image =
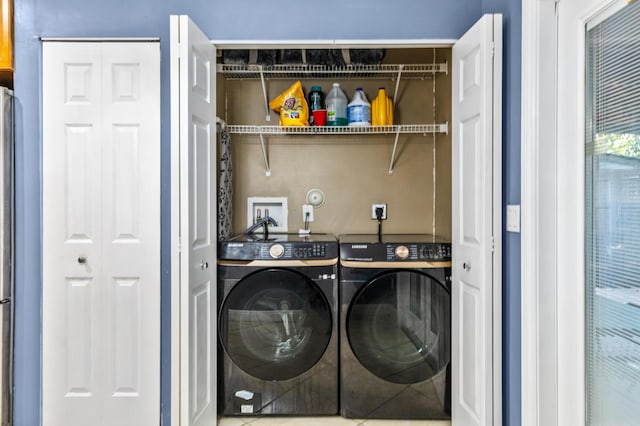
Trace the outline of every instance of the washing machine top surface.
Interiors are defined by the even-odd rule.
[[[262,234],[241,234],[219,243],[219,258],[226,260],[282,260],[305,259],[334,259],[338,257],[338,241],[335,235],[314,233],[308,235],[277,233],[268,233],[266,237]]]
[[[418,261],[451,261],[451,243],[442,237],[429,234],[384,234],[380,236],[376,234],[346,234],[339,237],[340,247],[340,258],[344,260],[368,262],[382,261],[387,262]]]

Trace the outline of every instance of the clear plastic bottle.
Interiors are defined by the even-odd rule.
[[[333,83],[333,87],[326,97],[327,122],[326,123],[327,126],[346,126],[348,122],[347,119],[347,100],[346,96],[339,86],[339,83]]]
[[[362,88],[357,88],[351,101],[347,106],[348,126],[371,126],[371,106]]]

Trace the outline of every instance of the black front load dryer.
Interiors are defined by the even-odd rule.
[[[450,294],[451,244],[429,235],[340,235],[340,286],[341,312],[340,316],[341,412],[344,417],[366,419],[450,419],[451,377],[451,299]]]
[[[219,244],[218,278],[219,413],[226,416],[241,415],[334,415],[338,413],[338,329],[337,325],[338,291],[338,244],[335,236],[324,234],[301,236],[293,234],[268,234],[267,239],[257,235],[241,235]]]

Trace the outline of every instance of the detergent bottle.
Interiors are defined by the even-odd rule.
[[[340,88],[339,83],[334,83],[332,88],[326,97],[326,105],[327,115],[326,126],[347,126],[347,99],[345,94]]]
[[[374,126],[378,126],[393,125],[393,103],[390,97],[386,95],[386,90],[382,87],[378,89],[378,93],[371,106],[371,121]]]
[[[347,105],[348,126],[371,126],[371,107],[362,88],[357,88],[351,102]]]

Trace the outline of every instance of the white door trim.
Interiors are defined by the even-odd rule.
[[[493,330],[491,338],[492,342],[493,414],[493,426],[501,426],[503,422],[503,396],[502,392],[503,372],[503,352],[502,337],[503,323],[502,310],[503,306],[502,291],[503,282],[502,275],[503,256],[502,243],[502,203],[502,176],[503,170],[502,166],[503,152],[502,148],[503,114],[502,108],[503,96],[503,57],[504,53],[503,44],[503,15],[494,13],[493,44],[493,68],[493,141],[492,192],[492,206],[493,248],[492,265],[493,271],[492,294],[492,312]]]
[[[170,128],[171,147],[170,152],[171,174],[170,184],[171,198],[170,226],[171,230],[170,241],[171,263],[171,356],[171,425],[180,425],[181,402],[180,369],[182,363],[180,356],[180,290],[179,286],[181,273],[180,268],[180,205],[179,201],[180,182],[178,173],[180,169],[180,148],[179,144],[180,132],[180,121],[173,118],[179,117],[180,97],[179,85],[180,65],[178,60],[172,60],[170,54],[170,115],[171,119]],[[179,28],[177,19],[170,19],[170,46],[178,43]]]
[[[537,335],[539,317],[538,313],[537,282],[537,249],[539,244],[537,239],[538,203],[536,196],[539,188],[537,184],[538,174],[537,167],[539,138],[538,133],[539,74],[538,70],[539,46],[538,42],[540,37],[537,0],[522,0],[521,18],[522,22],[521,71],[521,412],[522,426],[531,426],[538,425],[538,391],[539,387],[538,378],[537,351],[538,344]]]
[[[547,212],[556,208],[556,108],[557,91],[556,86],[556,56],[557,52],[556,17],[556,0],[522,0],[521,156],[521,381],[522,425],[556,425],[557,410],[556,401],[556,359],[557,355],[556,310],[556,218]]]

